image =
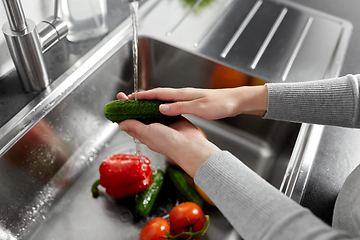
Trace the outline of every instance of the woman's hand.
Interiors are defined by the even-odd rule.
[[[127,120],[120,123],[120,129],[124,131],[144,144],[152,150],[167,156],[185,170],[189,175],[193,177],[200,165],[216,152],[220,151],[220,149],[206,139],[201,133],[196,126],[195,126],[185,118],[181,118],[180,120],[168,126],[163,125],[159,123],[155,123],[147,125],[135,120]],[[128,96],[121,92],[117,96],[118,99],[128,99]]]
[[[204,89],[186,88],[182,89],[160,88],[138,93],[138,100],[149,99],[157,99],[165,101],[170,101],[175,103],[162,104],[159,109],[163,114],[172,116],[183,114],[192,114],[204,119],[218,119],[237,115],[243,113],[261,115],[265,114],[267,107],[267,86],[257,86],[255,87],[244,87],[224,89]],[[126,132],[131,136],[138,139],[142,143],[146,145],[153,151],[166,155],[174,161],[188,173],[192,178],[203,162],[215,153],[221,150],[206,139],[193,124],[184,118],[182,119],[168,126],[157,123],[147,125],[135,120],[127,120],[120,123],[120,129]],[[117,94],[117,99],[135,99],[135,94],[127,95],[121,92]]]
[[[152,150],[167,156],[174,161],[191,176],[194,177],[197,170],[201,165],[204,162],[211,156],[221,150],[206,139],[194,125],[185,118],[181,118],[180,120],[168,126],[163,125],[159,123],[155,123],[147,125],[135,120],[127,120],[120,123],[120,129],[124,131],[144,144]]]
[[[183,114],[192,114],[204,119],[211,119],[211,120],[235,116],[244,113],[248,114],[263,115],[266,113],[267,107],[267,99],[268,95],[266,86],[256,86],[252,87],[244,87],[221,89],[205,89],[185,88],[181,89],[163,88],[158,88],[138,93],[138,99],[158,99],[160,100],[174,102],[169,104],[161,104],[159,110],[166,115],[173,116]],[[134,99],[136,95],[132,94],[127,96],[123,93],[119,93],[118,98],[127,98]]]

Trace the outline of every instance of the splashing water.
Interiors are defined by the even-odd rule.
[[[136,146],[135,155],[139,156],[143,156],[142,155],[141,149],[140,142],[138,139],[134,138],[134,141]]]

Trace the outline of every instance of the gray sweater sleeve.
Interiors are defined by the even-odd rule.
[[[268,110],[263,118],[287,121],[302,122],[327,125],[331,125],[347,127],[360,128],[360,122],[359,111],[360,105],[359,93],[360,91],[360,75],[347,75],[347,76],[331,79],[294,83],[273,83],[267,84],[269,97],[268,98]]]
[[[195,183],[205,192],[244,239],[255,240],[261,239],[268,240],[286,240],[290,239],[295,240],[299,239],[308,240],[323,240],[327,239],[338,240],[353,239],[345,233],[331,228],[314,216],[311,212],[292,201],[275,188],[260,177],[235,157],[228,152],[222,151],[212,156],[199,168],[194,177]]]
[[[317,218],[307,209],[302,207],[288,198],[259,176],[228,152],[222,151],[212,156],[199,168],[194,177],[196,184],[205,192],[244,239],[255,240],[261,239],[270,240],[276,239],[281,240],[296,239],[317,240],[338,240],[353,239],[349,234],[332,228]],[[343,77],[331,79],[297,83],[277,83],[267,84],[269,96],[268,101],[268,109],[265,118],[288,121],[302,122],[349,127],[360,127],[359,110],[359,91],[360,75],[348,75]]]

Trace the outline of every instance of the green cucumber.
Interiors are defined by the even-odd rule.
[[[200,206],[202,208],[203,208],[204,202],[203,200],[198,194],[190,185],[187,181],[182,172],[173,166],[169,166],[166,170],[166,176],[170,179],[174,186],[177,194],[183,202],[193,202]]]
[[[121,122],[128,119],[134,119],[146,124],[157,122],[165,124],[169,124],[178,120],[180,116],[169,116],[162,114],[159,110],[159,106],[165,102],[158,100],[126,100],[120,99],[122,100],[114,100],[105,105],[104,109],[104,113],[107,119],[113,122]]]
[[[144,217],[148,216],[151,210],[160,191],[164,181],[164,172],[160,170],[157,170],[157,173],[152,176],[152,182],[150,186],[145,190],[139,193],[135,201],[135,214],[139,217]]]

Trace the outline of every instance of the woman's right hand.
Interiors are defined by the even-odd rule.
[[[252,87],[244,87],[220,89],[207,89],[185,88],[180,89],[164,88],[158,88],[138,93],[138,99],[157,99],[174,103],[163,104],[159,107],[160,112],[166,115],[173,116],[183,114],[192,114],[204,119],[208,119],[212,120],[235,116],[243,113],[247,114],[262,115],[266,114],[267,104],[267,86],[256,86]],[[135,98],[134,93],[126,96],[131,99]],[[125,96],[118,96],[118,98],[122,98]]]
[[[120,129],[124,131],[144,144],[150,149],[166,156],[173,160],[191,176],[194,177],[197,170],[210,156],[220,151],[220,149],[205,138],[200,132],[196,126],[195,126],[185,118],[179,118],[181,119],[167,126],[157,123],[146,125],[136,120],[125,120],[119,124]]]

